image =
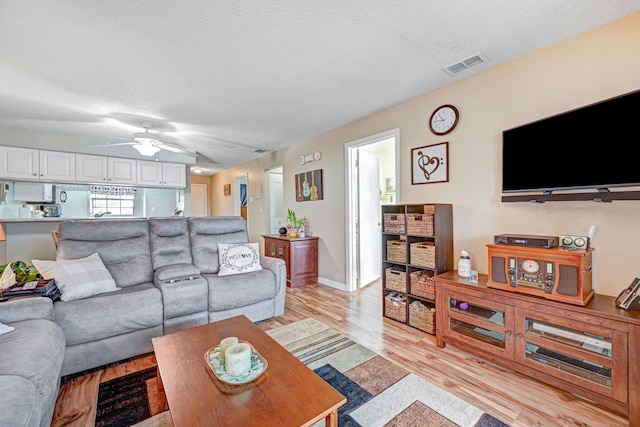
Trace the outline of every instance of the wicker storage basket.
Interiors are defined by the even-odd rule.
[[[411,273],[410,274],[410,294],[431,300],[435,300],[435,285],[433,279],[434,271],[416,271]]]
[[[390,267],[385,269],[385,287],[388,289],[393,290],[405,293],[407,288],[406,273],[404,270],[395,269],[394,267]]]
[[[386,259],[389,261],[399,262],[402,263],[406,263],[407,258],[406,255],[406,240],[401,239],[399,240],[390,240],[386,242],[387,248],[387,255]]]
[[[414,301],[409,306],[409,325],[424,331],[430,334],[435,334],[435,319],[436,309],[425,305],[419,301]]]
[[[406,298],[405,296],[392,292],[384,296],[384,314],[385,316],[402,322],[406,322],[407,318],[407,307]]]
[[[431,242],[418,242],[410,244],[410,263],[413,265],[425,267],[430,268],[435,268],[435,245]]]
[[[405,226],[405,214],[385,213],[383,215],[383,219],[384,231],[390,233],[397,233],[404,234],[406,229]]]
[[[417,235],[434,236],[434,218],[433,214],[407,214],[406,218],[407,228],[407,234]]]

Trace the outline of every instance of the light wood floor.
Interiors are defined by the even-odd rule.
[[[443,349],[437,348],[433,336],[382,317],[382,300],[379,282],[355,293],[341,292],[325,286],[315,284],[287,290],[285,315],[258,324],[262,329],[267,330],[310,317],[314,318],[343,333],[358,342],[513,426],[583,426],[604,427],[629,426],[627,418],[591,404],[584,400],[501,367],[450,346]],[[154,356],[148,355],[105,369],[82,376],[66,384],[60,389],[52,426],[92,426],[94,422],[98,386],[101,382],[155,365]]]

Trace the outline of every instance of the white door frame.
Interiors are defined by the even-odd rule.
[[[240,216],[240,206],[241,208],[240,199],[240,183],[246,183],[247,187],[247,211],[248,209],[249,200],[248,193],[249,195],[248,177],[248,173],[244,173],[237,176],[234,181],[234,216]]]
[[[393,137],[395,140],[395,171],[396,183],[400,182],[399,178],[400,164],[399,154],[400,138],[400,133],[399,128],[397,128],[353,141],[345,144],[345,183],[346,187],[345,192],[346,198],[345,202],[346,210],[345,220],[346,224],[346,290],[350,292],[357,290],[357,264],[355,246],[355,230],[356,232],[355,218],[357,213],[352,202],[355,195],[352,172],[354,160],[354,150],[362,146]],[[400,187],[398,184],[396,190],[396,203],[401,200]]]

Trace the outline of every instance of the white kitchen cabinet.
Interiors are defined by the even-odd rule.
[[[143,186],[163,186],[163,172],[162,163],[158,162],[150,161],[145,161],[137,160],[137,184]]]
[[[137,184],[143,186],[159,186],[183,188],[186,186],[186,167],[184,164],[156,162],[150,161],[145,161],[137,160]]]
[[[67,181],[73,182],[76,178],[76,168],[75,155],[74,153],[51,151],[39,150],[40,175],[40,179],[46,180]]]
[[[186,164],[170,163],[162,163],[163,169],[163,185],[165,186],[183,188],[186,186]]]
[[[39,150],[14,147],[1,146],[0,149],[0,178],[13,178],[29,180],[39,179],[40,168],[39,167],[40,161]]]
[[[106,183],[108,180],[108,157],[102,156],[80,154],[76,154],[76,181],[80,182],[95,183]]]
[[[136,185],[136,160],[132,159],[108,157],[108,182],[111,184],[123,184]]]

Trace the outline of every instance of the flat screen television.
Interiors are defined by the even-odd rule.
[[[507,130],[503,131],[502,180],[502,193],[582,189],[600,189],[625,186],[640,186],[640,90],[634,92]]]

